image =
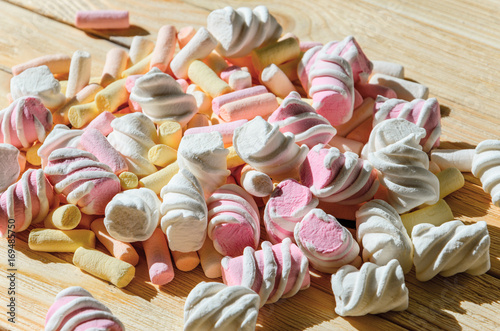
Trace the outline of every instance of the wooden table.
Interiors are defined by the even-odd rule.
[[[499,1],[446,0],[400,1],[396,0],[332,1],[290,1],[278,0],[267,5],[287,32],[292,32],[302,39],[326,42],[354,35],[370,59],[396,62],[405,65],[406,78],[428,85],[432,97],[437,97],[442,107],[442,148],[472,148],[483,139],[500,139],[500,88],[497,80],[500,70],[500,5]],[[478,179],[467,173],[465,187],[446,198],[456,217],[466,222],[487,221],[491,239],[491,271],[479,277],[462,274],[446,278],[439,276],[425,283],[417,281],[413,271],[405,278],[410,294],[409,310],[354,318],[341,318],[334,313],[335,303],[327,275],[313,275],[311,287],[295,296],[264,307],[259,312],[258,328],[263,330],[344,329],[375,329],[379,330],[406,329],[500,329],[500,209],[491,204],[489,195],[484,193]],[[173,24],[179,28],[188,25],[205,26],[208,12],[229,5],[237,8],[243,2],[233,1],[184,1],[130,0],[124,1],[0,0],[0,107],[6,107],[12,66],[44,54],[63,53],[70,55],[79,48],[92,54],[92,75],[100,75],[107,50],[113,47],[128,47],[134,35],[146,35],[154,41],[159,27],[165,24]],[[0,330],[39,330],[43,328],[45,314],[59,291],[69,286],[82,285],[109,307],[124,323],[128,330],[182,330],[184,301],[190,290],[200,281],[208,281],[200,267],[189,273],[177,271],[175,279],[165,286],[154,286],[148,280],[146,263],[143,258],[137,267],[137,275],[128,287],[119,289],[81,271],[71,264],[72,254],[50,254],[30,251],[26,245],[27,231],[18,235],[16,246],[17,282],[16,286],[17,318],[15,325],[8,323],[6,313],[0,313]],[[109,9],[129,9],[132,28],[124,32],[86,33],[73,27],[76,10]],[[7,241],[0,239],[0,302],[4,312],[7,302]],[[255,7],[259,2],[246,0],[245,5]]]

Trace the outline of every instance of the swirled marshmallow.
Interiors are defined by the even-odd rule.
[[[28,96],[22,97],[15,100],[6,108],[0,111],[0,143],[8,143],[18,148],[29,147],[36,141],[43,142],[47,134],[52,128],[53,121],[51,112],[43,105],[41,99],[37,97]]]
[[[11,144],[0,143],[0,192],[4,191],[12,184],[16,182],[20,174],[21,170],[20,165],[18,160],[19,156],[19,150]]]
[[[362,206],[356,213],[356,218],[357,240],[362,248],[362,256],[364,262],[371,262],[381,266],[387,264],[390,260],[394,259],[398,260],[405,274],[409,272],[413,265],[413,245],[397,211],[385,201],[376,199],[368,202]]]
[[[153,67],[150,71],[135,81],[135,85],[132,89],[130,96],[130,100],[139,104],[143,113],[147,116],[156,124],[161,124],[166,121],[172,120],[180,123],[184,127],[194,115],[198,111],[195,99],[193,95],[184,93],[178,82],[168,74],[162,72],[159,68]]]
[[[348,264],[337,271],[331,278],[332,289],[334,294],[336,303],[335,312],[341,316],[362,316],[368,314],[376,314],[391,311],[402,311],[408,308],[409,299],[408,290],[405,284],[404,275],[403,271],[397,260],[394,259],[382,267],[369,262],[364,263],[359,270]]]
[[[300,165],[306,157],[308,151],[308,147],[304,145],[299,147],[294,141],[294,135],[291,133],[281,133],[277,124],[271,124],[259,116],[235,129],[233,140],[233,144],[238,155],[247,163],[259,171],[265,173],[275,180],[285,179],[289,177],[296,177]]]
[[[239,186],[234,184],[226,184],[217,189],[207,200],[208,214],[208,236],[212,240],[217,251],[224,256],[237,256],[242,255],[245,247],[249,246],[256,249],[258,246],[260,235],[260,220],[258,208],[252,196]]]
[[[326,214],[322,209],[313,209],[295,226],[294,237],[298,247],[307,258],[311,266],[317,270],[326,273],[333,273],[346,264],[351,264],[359,267],[361,264],[361,259],[359,256],[359,246],[348,229],[344,227],[333,216]]]
[[[184,307],[184,331],[197,330],[211,330],[218,331],[235,330],[250,331],[255,330],[260,302],[260,298],[257,293],[243,286],[228,286],[224,284],[213,282],[207,283],[202,281],[192,289],[188,295]]]
[[[38,150],[37,154],[41,159],[43,169],[47,165],[48,159],[50,155],[54,150],[67,147],[77,148],[80,143],[81,136],[84,132],[83,130],[71,129],[67,126],[62,124],[56,124],[52,130],[47,136],[44,141],[42,145]]]
[[[175,175],[174,175],[167,185],[162,188],[161,195],[163,202],[161,206],[161,227],[167,238],[169,248],[173,251],[177,251],[186,253],[199,250],[202,246],[206,237],[207,229],[207,216],[208,212],[201,185],[195,176],[186,169],[182,169]]]
[[[48,310],[45,320],[45,331],[70,330],[95,330],[124,331],[125,327],[119,319],[113,315],[111,311],[103,304],[92,296],[88,291],[79,286],[75,286],[64,289],[56,295],[55,301]]]
[[[472,172],[475,177],[479,178],[483,186],[483,190],[491,195],[493,204],[500,207],[500,140],[486,140],[479,143],[476,148],[472,164]]]
[[[236,58],[246,56],[254,49],[264,44],[276,41],[280,36],[282,32],[282,28],[265,6],[257,6],[252,10],[246,7],[242,7],[235,10],[229,6],[222,9],[215,10],[210,13],[207,18],[207,28],[217,40],[219,43],[216,49],[218,53],[225,57]]]
[[[109,234],[114,238],[120,241],[125,242],[145,241],[152,235],[160,220],[160,211],[161,203],[156,194],[151,190],[147,188],[140,188],[138,189],[127,190],[117,194],[112,199],[106,206],[105,213],[104,224]]]
[[[483,274],[489,270],[491,265],[489,252],[490,240],[486,222],[482,221],[469,225],[464,225],[460,220],[453,220],[445,223],[438,227],[428,223],[419,224],[414,227],[412,233],[412,239],[415,249],[414,261],[416,273],[416,278],[421,281],[427,281],[439,274],[442,276],[447,277],[463,272],[473,275],[479,275]]]
[[[310,284],[308,261],[295,244],[292,244],[290,238],[285,238],[283,242],[273,246],[270,242],[265,241],[261,244],[262,250],[256,251],[250,247],[246,247],[242,256],[234,257],[224,257],[221,262],[223,282],[227,285],[239,285],[244,286],[253,290],[260,295],[260,307],[267,303],[273,303],[282,298],[287,298],[296,294],[299,290],[308,288]]]

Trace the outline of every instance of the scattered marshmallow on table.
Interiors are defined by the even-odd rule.
[[[50,229],[37,228],[30,231],[28,242],[30,249],[35,251],[50,252],[75,252],[80,247],[95,248],[95,234],[91,230],[81,229],[68,230]]]
[[[12,67],[12,73],[15,77],[20,74],[24,71],[31,68],[42,66],[47,66],[51,72],[55,75],[64,75],[69,73],[71,61],[71,57],[65,54],[53,54],[49,55],[45,55],[38,57],[26,62],[16,65]]]
[[[413,228],[419,224],[424,223],[428,223],[437,226],[454,219],[453,214],[451,209],[444,199],[440,199],[436,204],[430,205],[424,207],[411,212],[405,213],[401,215],[401,219],[406,229],[408,234],[411,235]]]
[[[99,130],[95,129],[86,129],[81,137],[79,146],[96,156],[99,161],[109,166],[113,172],[118,175],[123,172],[128,170],[127,164],[125,160],[122,156],[109,142],[106,138]]]
[[[475,153],[475,149],[433,149],[430,153],[430,159],[438,165],[441,170],[452,167],[456,168],[462,172],[471,172],[473,160]]]
[[[156,67],[163,72],[166,72],[170,63],[174,56],[175,51],[175,47],[177,40],[176,36],[177,32],[175,27],[171,25],[164,25],[159,29],[157,37],[156,42],[153,49],[150,64],[150,68]]]
[[[86,86],[89,84],[91,73],[91,56],[89,52],[77,50],[73,54],[70,67],[68,81],[65,94],[67,98],[72,98]]]
[[[75,18],[75,27],[82,29],[126,29],[130,27],[129,18],[129,12],[124,10],[92,10],[88,11],[77,11]]]
[[[429,94],[429,89],[424,85],[407,80],[395,77],[380,73],[377,73],[370,77],[369,84],[378,84],[389,88],[395,91],[399,99],[402,99],[407,101],[411,101],[415,99],[427,99]]]

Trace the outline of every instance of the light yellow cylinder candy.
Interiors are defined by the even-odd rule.
[[[127,190],[137,188],[139,184],[138,176],[131,172],[122,172],[119,176],[120,184],[123,190]]]
[[[181,125],[177,122],[173,121],[166,121],[160,125],[158,129],[158,135],[160,143],[168,146],[176,150],[178,149],[180,142],[182,138],[182,129]]]
[[[412,232],[413,227],[419,224],[424,223],[429,223],[438,226],[446,222],[450,221],[454,219],[453,214],[448,204],[441,198],[437,203],[412,212],[401,215],[401,220],[407,231],[410,237]]]
[[[36,144],[30,147],[26,152],[26,161],[35,166],[40,166],[41,164],[41,159],[38,155],[37,153],[42,144],[40,143],[36,143]]]
[[[219,253],[215,248],[211,239],[207,237],[203,245],[198,252],[202,268],[206,277],[209,278],[216,278],[221,277],[221,261],[224,256]]]
[[[299,44],[297,40],[293,38],[288,38],[275,43],[264,47],[256,49],[252,52],[252,62],[256,70],[260,73],[264,68],[273,63],[279,65],[297,58],[300,56],[300,48]]]
[[[195,59],[190,65],[188,69],[188,76],[191,81],[197,85],[205,92],[213,98],[228,93],[232,91],[231,87],[225,82],[209,67],[201,61]]]
[[[148,152],[148,158],[150,162],[157,166],[164,167],[173,162],[177,160],[177,151],[169,146],[163,144],[159,144],[150,148]]]
[[[56,228],[62,230],[70,230],[75,228],[79,223],[82,217],[80,209],[75,205],[71,204],[67,204],[59,207],[50,212],[47,216],[44,221],[44,226],[47,228]]]
[[[100,112],[97,107],[96,102],[90,102],[92,103],[82,104],[76,105],[71,107],[68,112],[68,119],[71,124],[74,128],[79,128],[83,127],[89,123],[98,116]]]
[[[113,257],[94,249],[88,249],[80,246],[75,252],[73,258],[73,264],[79,268],[97,277],[110,282],[119,288],[122,288],[128,285],[135,276],[135,269],[133,265]]]
[[[65,231],[56,229],[49,229],[38,228],[31,230],[28,240],[29,248],[35,251],[52,252],[75,252],[80,247],[95,248],[95,235],[92,231],[83,229],[69,230]]]
[[[210,67],[218,76],[221,72],[227,68],[228,68],[228,65],[224,58],[214,51],[211,52],[203,61],[206,65]]]
[[[236,152],[234,146],[230,146],[226,148],[230,151],[229,152],[226,158],[227,162],[227,169],[229,169],[245,164],[246,162],[242,160]]]
[[[152,54],[150,54],[129,68],[125,70],[121,73],[121,77],[123,78],[127,78],[129,76],[133,75],[144,74],[148,72],[150,68],[150,63],[152,58]]]
[[[448,168],[436,174],[439,181],[440,187],[440,199],[441,199],[463,187],[465,183],[464,177],[460,170],[456,168]]]
[[[103,89],[103,87],[97,84],[93,83],[86,86],[80,91],[72,98],[68,100],[64,106],[57,110],[53,114],[53,118],[54,124],[70,124],[68,116],[69,116],[69,110],[73,107],[77,105],[85,104],[93,102],[97,93]]]
[[[120,79],[110,84],[105,88],[96,94],[95,98],[95,102],[99,113],[106,111],[113,112],[117,110],[119,106],[127,102],[128,102],[129,94],[125,86],[126,79]]]
[[[173,162],[164,168],[152,174],[142,178],[139,182],[140,186],[148,188],[152,190],[157,194],[160,194],[161,190],[179,170],[178,162]]]

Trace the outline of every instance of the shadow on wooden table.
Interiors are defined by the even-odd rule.
[[[104,37],[102,38],[108,39],[111,37],[124,37],[143,36],[150,35],[149,31],[148,31],[141,27],[136,25],[132,25],[127,29],[114,29],[92,30],[83,30],[89,37],[94,39]]]

